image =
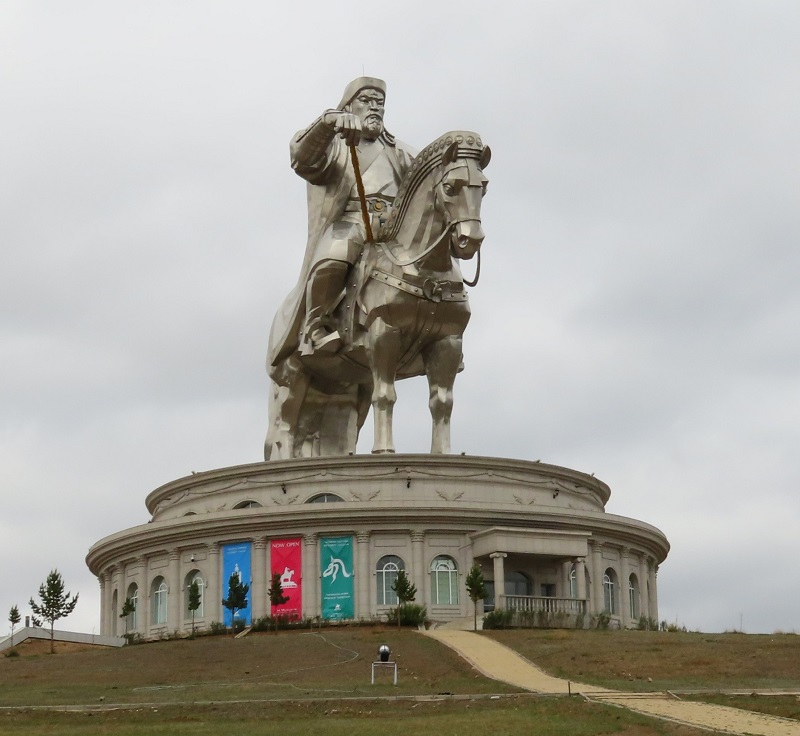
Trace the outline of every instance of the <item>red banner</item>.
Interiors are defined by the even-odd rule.
[[[271,563],[270,580],[277,573],[280,577],[282,594],[289,599],[281,605],[271,607],[271,616],[286,616],[292,619],[302,619],[302,578],[301,574],[302,554],[302,538],[297,538],[272,540],[270,554]]]

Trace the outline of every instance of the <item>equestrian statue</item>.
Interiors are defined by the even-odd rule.
[[[480,249],[484,236],[480,219],[481,202],[488,182],[483,172],[492,154],[476,133],[454,130],[440,136],[418,154],[387,132],[383,124],[386,84],[381,79],[361,77],[348,84],[338,108],[328,110],[293,138],[290,145],[292,168],[308,182],[308,239],[300,278],[272,321],[267,368],[272,381],[265,460],[355,454],[357,438],[371,405],[374,414],[374,453],[393,453],[392,420],[396,379],[426,374],[429,386],[429,405],[433,421],[431,453],[450,453],[450,424],[455,376],[462,367],[462,336],[471,315],[465,285],[475,286],[480,272]],[[458,261],[471,259],[477,254],[477,272],[472,283],[463,279]]]

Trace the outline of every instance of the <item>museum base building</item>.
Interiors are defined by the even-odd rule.
[[[426,606],[429,619],[442,622],[473,615],[464,580],[473,563],[480,565],[490,593],[482,607],[517,610],[539,625],[589,625],[593,617],[606,612],[613,627],[633,627],[642,616],[658,620],[657,570],[670,548],[664,533],[646,523],[604,512],[611,489],[592,476],[566,468],[518,460],[444,455],[378,455],[274,461],[214,470],[175,480],[151,492],[146,500],[151,521],[102,539],[88,551],[87,564],[101,585],[101,634],[110,635],[135,634],[147,639],[175,635],[218,622],[231,624],[230,611],[223,606],[232,576],[249,585],[248,606],[236,615],[247,623],[273,615],[310,619],[381,619],[398,603],[391,586],[402,568],[418,590],[415,603]],[[268,590],[277,573],[286,603],[272,607]],[[200,604],[190,611],[189,588],[196,580]],[[136,610],[125,619],[120,616],[125,599],[133,600]]]

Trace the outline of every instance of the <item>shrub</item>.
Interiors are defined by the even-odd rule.
[[[225,635],[227,632],[227,627],[221,622],[212,621],[208,631],[209,635]]]
[[[394,624],[398,624],[398,611],[401,626],[418,626],[425,623],[427,616],[427,611],[425,606],[409,603],[404,604],[392,609],[388,613],[388,622]]]
[[[610,613],[603,612],[594,617],[594,624],[595,628],[604,630],[609,628],[611,619]]]
[[[638,619],[637,629],[640,630],[656,631],[660,628],[658,623],[655,619],[643,615]]]
[[[17,649],[16,648],[12,648],[3,655],[8,658],[11,657],[19,657],[20,655]]]
[[[273,617],[267,616],[260,618],[253,623],[251,629],[254,632],[266,632],[272,630],[301,628],[305,628],[309,627],[309,620],[300,619],[296,614],[279,614]]]
[[[500,609],[496,609],[484,615],[483,626],[484,629],[501,629],[510,628],[512,621],[514,612],[510,610]]]

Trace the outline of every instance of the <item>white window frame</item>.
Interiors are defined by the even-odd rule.
[[[153,581],[151,614],[152,618],[152,625],[157,626],[166,624],[168,620],[168,587],[166,581],[162,576]]]
[[[431,605],[459,605],[459,581],[458,566],[455,560],[447,555],[438,555],[431,563],[430,569],[431,579]]]
[[[399,556],[393,555],[385,555],[379,559],[376,565],[376,599],[377,605],[384,606],[395,606],[399,603],[396,592],[392,588],[401,569],[405,569],[404,562]]]
[[[614,579],[612,570],[609,567],[604,574],[603,579],[604,605],[604,611],[611,615],[616,615],[616,595]]]

